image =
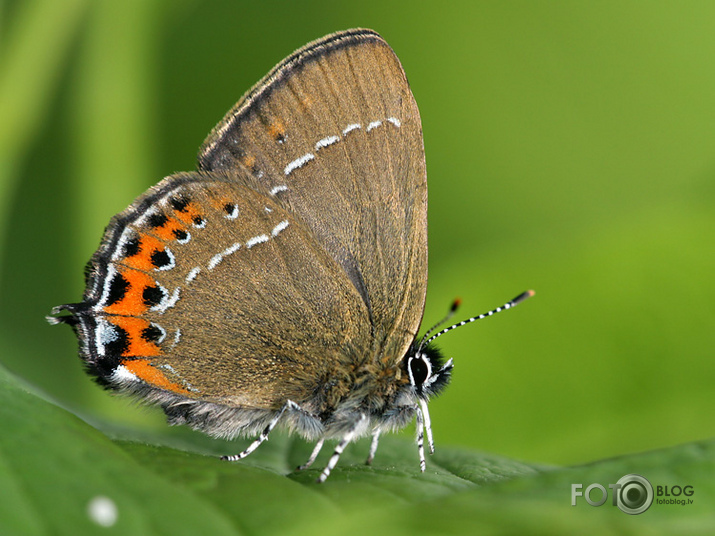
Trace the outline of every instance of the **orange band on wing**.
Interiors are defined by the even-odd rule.
[[[155,288],[156,284],[155,280],[149,275],[137,270],[127,269],[120,269],[120,274],[126,281],[128,285],[121,299],[103,308],[103,312],[113,315],[138,316],[145,313],[150,307],[146,302],[144,293],[146,289]]]
[[[190,224],[195,223],[195,218],[202,218],[202,214],[198,206],[194,203],[190,202],[185,205],[182,211],[176,210],[174,212],[176,218],[182,222],[186,224]]]
[[[185,231],[186,227],[183,223],[176,219],[172,218],[168,218],[166,222],[162,226],[154,228],[153,231],[158,237],[168,242],[175,240],[176,238],[175,231]]]
[[[137,253],[129,257],[126,257],[122,262],[129,267],[148,272],[152,270],[155,267],[152,261],[152,254],[158,251],[164,251],[164,244],[159,240],[147,234],[141,234],[139,238],[139,245]]]
[[[177,393],[187,395],[192,394],[182,386],[169,380],[162,371],[152,365],[150,361],[145,359],[138,359],[136,360],[128,360],[122,361],[122,365],[128,370],[140,379],[153,386],[157,387]]]
[[[142,318],[116,316],[114,317],[107,317],[108,321],[121,328],[127,333],[128,345],[122,353],[122,356],[129,357],[149,357],[163,355],[160,348],[153,340],[148,340],[146,335],[147,331],[150,326],[150,322]]]

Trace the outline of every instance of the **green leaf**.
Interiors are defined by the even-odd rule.
[[[419,473],[415,443],[398,436],[384,437],[373,466],[363,465],[369,442],[361,441],[349,448],[325,485],[314,482],[330,452],[321,454],[315,468],[298,474],[292,470],[310,454],[311,446],[300,440],[277,433],[245,462],[230,464],[217,459],[217,452],[236,452],[243,444],[210,440],[202,435],[180,431],[146,441],[137,433],[110,431],[106,434],[24,388],[14,377],[0,368],[0,490],[0,534],[91,534],[100,528],[87,511],[93,498],[106,497],[117,506],[116,523],[102,530],[119,534],[305,534],[328,533],[354,534],[473,533],[571,534],[575,532],[618,531],[622,533],[709,533],[715,528],[710,499],[715,490],[711,476],[715,468],[715,441],[702,442],[570,468],[538,466],[474,451],[441,446],[429,460],[426,473]],[[656,486],[694,486],[693,504],[684,506],[655,504],[643,515],[629,516],[609,504],[593,508],[581,497],[576,507],[571,506],[571,484],[610,484],[629,473],[643,474]]]
[[[100,432],[66,411],[20,388],[15,380],[2,369],[0,376],[0,486],[3,492],[0,522],[0,534],[90,534],[98,529],[87,513],[89,503],[96,497],[108,497],[116,504],[118,511],[115,533],[139,535],[160,534],[202,533],[219,535],[236,533],[227,517],[210,501],[182,486],[177,486],[136,462],[130,455]]]

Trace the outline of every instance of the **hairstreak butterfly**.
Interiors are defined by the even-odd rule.
[[[368,462],[374,457],[380,434],[417,420],[417,439],[421,470],[425,469],[423,433],[433,447],[427,400],[441,391],[449,380],[453,360],[445,361],[431,341],[449,329],[516,305],[528,292],[492,312],[472,318],[429,337],[417,337],[424,309],[427,279],[427,187],[420,116],[400,62],[388,44],[372,30],[358,29],[329,35],[291,54],[246,94],[209,135],[199,152],[198,171],[167,176],[109,222],[100,246],[88,264],[83,302],[55,307],[50,322],[72,324],[78,336],[81,356],[89,372],[104,386],[133,394],[162,407],[171,424],[186,424],[216,437],[259,436],[243,453],[225,458],[235,461],[253,452],[278,423],[318,444],[303,468],[313,463],[325,439],[338,439],[338,445],[318,481],[325,481],[348,442],[370,433],[373,437]]]

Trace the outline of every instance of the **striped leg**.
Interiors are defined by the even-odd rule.
[[[221,459],[228,461],[238,461],[248,456],[260,446],[267,439],[269,434],[276,425],[286,410],[295,410],[304,411],[297,404],[289,400],[288,400],[284,406],[269,423],[257,439],[252,443],[242,452],[236,455],[222,456]]]
[[[362,414],[359,420],[354,424],[337,445],[327,465],[317,480],[318,483],[324,483],[337,463],[341,455],[345,448],[355,437],[358,429],[367,418],[366,415]]]
[[[314,448],[309,458],[306,463],[296,468],[296,471],[300,471],[304,470],[308,468],[313,464],[322,448],[324,441],[325,440],[321,438],[317,443]]]
[[[434,454],[434,445],[431,427],[431,421],[428,409],[427,402],[420,397],[419,402],[421,407],[424,420],[424,425],[426,432],[429,450],[430,454]]]
[[[416,429],[417,435],[416,440],[418,448],[418,452],[420,461],[420,466],[421,472],[425,472],[426,468],[426,463],[424,451],[424,422],[422,410],[418,407],[415,408],[416,416]]]
[[[366,465],[371,465],[376,453],[378,446],[379,439],[381,431],[382,430],[378,429],[374,431],[370,448],[368,457],[366,461]]]

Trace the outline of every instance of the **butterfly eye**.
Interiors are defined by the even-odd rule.
[[[431,372],[431,363],[423,356],[421,355],[418,357],[411,358],[408,363],[411,381],[412,384],[416,386],[421,386],[428,378]]]

